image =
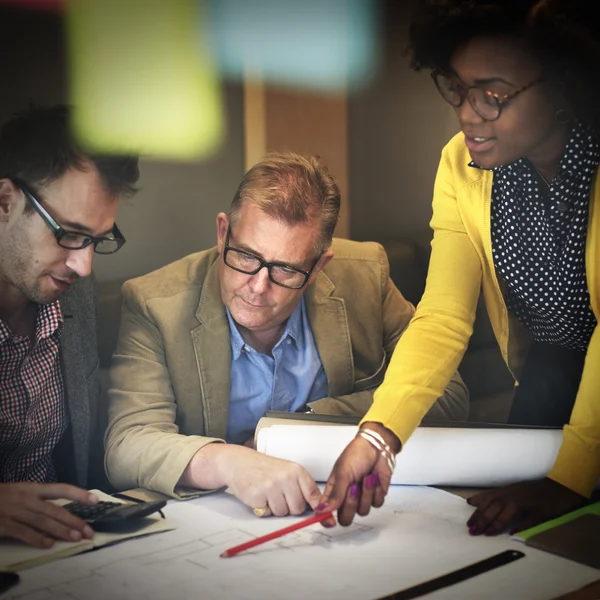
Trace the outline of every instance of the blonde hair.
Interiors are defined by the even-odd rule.
[[[292,152],[270,153],[246,173],[232,201],[229,216],[230,222],[234,225],[243,202],[251,202],[271,217],[291,225],[308,222],[316,218],[320,224],[320,232],[316,250],[320,254],[330,246],[340,210],[340,190],[326,167],[319,162],[319,156],[305,157]]]

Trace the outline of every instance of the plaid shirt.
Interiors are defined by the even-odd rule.
[[[0,319],[0,482],[15,482],[24,481],[47,482],[56,480],[52,456],[53,450],[67,427],[68,419],[64,403],[63,383],[60,369],[59,344],[63,321],[58,301],[48,305],[39,305],[38,310],[34,343],[27,337],[14,335]]]

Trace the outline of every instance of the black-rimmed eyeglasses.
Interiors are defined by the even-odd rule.
[[[229,242],[231,230],[229,226],[226,237],[224,251],[224,261],[227,266],[239,272],[249,275],[255,275],[263,268],[267,268],[270,281],[279,286],[291,289],[300,289],[305,285],[321,256],[319,255],[308,272],[284,263],[276,262],[270,263],[250,252],[229,246]]]
[[[483,119],[487,121],[493,121],[498,119],[502,111],[503,107],[507,102],[523,92],[543,81],[544,77],[542,76],[526,85],[509,94],[503,95],[499,95],[491,91],[477,85],[471,86],[465,86],[455,77],[448,76],[439,71],[433,71],[431,74],[437,89],[444,100],[454,107],[460,107],[466,97],[474,111]]]
[[[95,253],[108,255],[116,253],[124,244],[126,240],[115,223],[109,235],[98,237],[89,235],[64,229],[44,207],[41,203],[29,189],[26,184],[18,179],[12,178],[8,178],[21,190],[27,199],[52,232],[57,242],[61,247],[74,250],[83,249],[93,244]]]

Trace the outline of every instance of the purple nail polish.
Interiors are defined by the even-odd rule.
[[[381,485],[380,477],[379,476],[378,472],[374,472],[373,474],[374,482],[375,487],[380,487]]]
[[[495,527],[491,526],[488,526],[483,532],[483,534],[487,536],[491,536],[496,534],[496,530]]]
[[[327,506],[328,505],[327,502],[324,502],[315,507],[314,511],[317,512],[323,511]]]
[[[374,483],[374,479],[372,474],[370,474],[366,476],[364,480],[365,486],[367,489],[371,489],[373,487]]]
[[[350,494],[352,498],[356,499],[358,496],[359,492],[359,488],[357,484],[355,482],[350,488]]]
[[[476,535],[478,531],[477,527],[473,525],[471,526],[470,526],[468,530],[470,535]]]

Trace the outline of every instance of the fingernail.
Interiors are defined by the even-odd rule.
[[[96,494],[90,493],[88,495],[88,500],[93,503],[97,503],[99,500],[99,498],[95,495]]]
[[[472,525],[473,526],[470,526],[468,530],[470,535],[477,535],[478,531],[478,529],[476,526]]]
[[[471,518],[466,522],[467,527],[471,528],[474,524],[474,522],[473,518]]]
[[[357,498],[359,493],[359,488],[357,484],[355,482],[350,488],[350,494],[352,498]]]
[[[378,472],[374,472],[373,475],[374,479],[375,487],[379,487],[381,484],[380,478]]]
[[[80,532],[76,530],[70,530],[69,535],[70,539],[74,540],[72,541],[77,541],[81,540],[82,536]]]
[[[370,474],[366,476],[364,481],[367,489],[371,489],[372,488],[374,483],[374,479],[372,474]]]
[[[314,511],[317,512],[323,511],[328,505],[328,503],[326,502],[324,502],[315,507]]]
[[[83,530],[83,535],[87,538],[91,538],[94,536],[94,532],[92,528],[88,526],[85,526]]]
[[[483,532],[484,535],[488,536],[495,535],[496,531],[496,528],[492,526],[488,526]]]
[[[48,537],[43,537],[42,540],[42,544],[45,548],[49,548],[53,546],[54,542],[54,540]]]

